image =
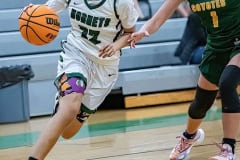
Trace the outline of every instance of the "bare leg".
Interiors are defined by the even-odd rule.
[[[236,139],[238,134],[240,123],[240,113],[223,113],[222,117],[222,121],[223,127],[224,138],[227,138]],[[235,56],[231,59],[231,60],[228,65],[235,65],[239,67],[240,67],[240,54],[239,54]]]
[[[79,131],[83,124],[84,123],[82,123],[75,118],[68,124],[67,128],[66,126],[62,134],[62,136],[63,138],[68,139],[72,137]]]
[[[204,119],[193,119],[190,117],[188,117],[187,127],[186,131],[190,134],[192,134],[196,133],[201,124],[203,120]]]
[[[196,132],[201,124],[203,120],[204,119],[193,119],[190,117],[188,117],[187,127],[186,130],[189,134],[193,134],[196,133]],[[201,75],[200,74],[198,85],[201,88],[207,90],[216,90],[218,89],[217,86],[211,83],[205,78]]]
[[[69,125],[79,112],[81,101],[82,94],[71,94],[61,98],[59,102],[59,108],[57,113],[52,117],[36,143],[33,148],[33,150],[31,156],[36,158],[39,160],[43,160],[52,148],[56,143],[59,137],[62,133],[64,131],[65,127]]]
[[[201,75],[200,75],[199,79],[198,86],[196,89],[196,93],[194,101],[190,104],[188,115],[189,115],[187,123],[186,130],[180,137],[180,139],[173,149],[169,156],[170,160],[183,159],[185,159],[189,154],[193,145],[202,142],[204,138],[204,131],[200,129],[199,128],[208,109],[210,108],[214,101],[217,93],[217,87],[213,84],[208,81]]]
[[[236,139],[238,134],[240,123],[240,113],[223,113],[222,117],[222,121],[223,127],[224,138],[227,138]]]

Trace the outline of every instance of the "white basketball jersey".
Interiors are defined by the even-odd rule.
[[[66,0],[49,0],[47,3],[50,7],[58,11],[63,10],[60,6],[64,7],[68,6],[69,14],[71,25],[71,31],[67,38],[67,42],[80,50],[84,54],[92,60],[98,63],[105,64],[118,64],[119,60],[120,53],[119,51],[111,57],[103,58],[99,58],[99,49],[102,47],[115,41],[118,37],[123,28],[130,28],[134,26],[137,20],[138,16],[136,11],[132,0],[116,0],[115,4],[114,0],[72,0],[67,4]]]

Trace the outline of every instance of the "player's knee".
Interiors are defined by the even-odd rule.
[[[59,107],[58,106],[60,105],[68,108],[68,113],[70,114],[77,115],[75,114],[79,113],[79,109],[81,104],[81,98],[86,88],[86,84],[84,80],[80,77],[72,77],[67,74],[63,73],[63,74],[59,76],[59,77],[55,82],[55,86],[57,87],[58,91],[58,96],[56,100],[55,108],[53,114],[54,115],[57,111]],[[59,97],[61,97],[61,105],[59,102]]]
[[[81,107],[80,111],[74,119],[64,130],[62,134],[62,137],[65,139],[69,139],[73,137],[80,129],[85,121],[90,117],[90,115],[96,112],[96,110],[94,110],[94,111],[86,109],[86,107],[82,104]],[[87,112],[86,110],[87,110],[89,111]]]
[[[61,100],[66,100],[66,101],[67,102],[63,102],[67,105],[64,107],[67,107],[67,109],[69,113],[69,114],[74,115],[74,116],[80,112],[81,100],[81,99],[80,95],[74,94],[70,94],[72,95],[67,96],[71,98],[67,99],[68,100],[64,99],[65,97]]]
[[[240,81],[240,68],[236,66],[232,65],[228,65],[224,70],[221,76],[219,83],[219,88],[222,101],[222,111],[225,113],[239,113],[240,111],[240,106],[239,97],[237,92],[236,89]]]
[[[200,119],[204,118],[207,112],[212,105],[214,101],[217,94],[217,91],[213,91],[202,89],[199,87],[197,87],[196,92],[196,94],[195,98],[191,104],[188,111],[189,116],[193,119]]]
[[[83,124],[89,117],[89,114],[88,116],[84,116],[83,118],[82,114],[78,114],[76,117],[75,121],[76,120],[74,123],[76,124],[69,124],[62,133],[62,135],[61,133],[62,138],[67,139],[69,139],[76,135],[76,134],[81,128]]]
[[[237,70],[237,66],[234,66],[230,65],[232,66],[227,66],[222,73],[222,74],[219,81],[219,89],[221,94],[225,94],[227,92],[235,90],[236,86],[237,88],[238,81],[236,81],[235,76],[238,76],[231,73],[233,73],[236,68]]]

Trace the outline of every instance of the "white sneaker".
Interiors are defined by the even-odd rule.
[[[235,160],[235,155],[233,154],[231,146],[229,144],[225,144],[221,145],[220,144],[216,144],[217,146],[218,148],[219,146],[220,151],[221,152],[217,155],[209,158],[209,160]]]
[[[178,138],[180,138],[179,142],[176,145],[173,149],[170,155],[170,160],[182,160],[186,158],[189,154],[193,145],[198,144],[200,144],[204,139],[204,131],[202,129],[198,129],[197,133],[194,139],[188,139],[182,135],[177,137]]]

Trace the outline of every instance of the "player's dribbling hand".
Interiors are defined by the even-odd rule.
[[[149,36],[149,33],[146,31],[137,31],[139,32],[132,33],[129,40],[128,41],[130,44],[129,43],[130,47],[131,48],[135,48],[135,44],[141,40],[143,38]]]
[[[116,49],[113,43],[109,44],[99,49],[99,53],[100,51],[99,56],[99,57],[106,58],[106,57],[110,57],[115,54],[116,50]]]
[[[35,5],[31,3],[30,4],[29,3],[27,7],[26,5],[23,9],[24,12],[26,9],[31,7]],[[46,5],[48,4],[44,4],[42,5]]]
[[[27,5],[29,6],[25,6],[22,11],[24,11],[29,8],[35,5],[31,3],[29,4]],[[45,3],[45,5],[46,5],[46,4]],[[20,15],[21,15],[21,14],[20,13]]]
[[[24,11],[28,8],[33,6],[35,4],[30,3],[29,5],[24,7],[23,11]]]
[[[21,13],[27,10],[28,8],[33,6],[35,4],[30,3],[29,5],[24,7],[21,12]],[[18,18],[20,18],[21,14],[19,14]]]

